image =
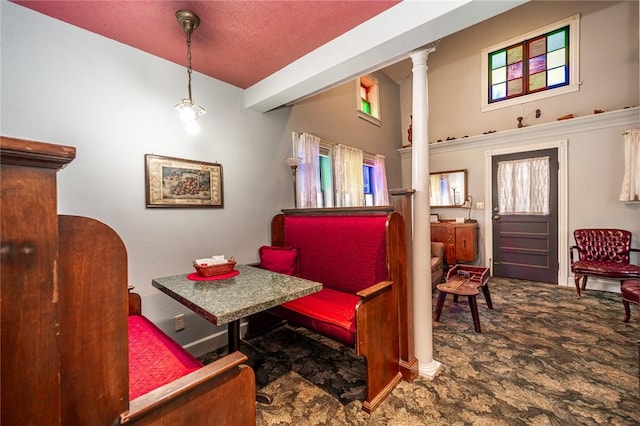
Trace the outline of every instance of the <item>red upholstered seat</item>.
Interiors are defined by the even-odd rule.
[[[196,358],[175,342],[144,316],[136,315],[130,315],[128,324],[129,336],[129,385],[130,399],[132,400],[191,372],[203,366]]]
[[[272,311],[279,316],[350,346],[355,347],[356,337],[355,310],[360,297],[356,293],[380,282],[388,279],[386,260],[386,223],[387,219],[386,215],[308,216],[286,216],[284,223],[284,246],[297,248],[298,252],[297,276],[322,283],[323,291],[281,305]]]
[[[349,346],[355,346],[355,307],[360,298],[355,295],[326,288],[318,292],[286,303],[281,306],[289,311],[286,315],[295,323],[314,330],[321,334],[327,335]],[[282,313],[282,308],[275,308],[274,313]]]
[[[618,279],[622,283],[625,279],[634,278],[640,278],[640,267],[630,263],[630,253],[640,251],[631,247],[631,232],[619,229],[604,228],[596,229],[575,229],[574,234],[576,245],[570,247],[569,251],[571,266],[571,270],[574,274],[577,296],[580,297],[580,288],[585,289],[588,277],[593,276],[608,279]],[[574,260],[574,249],[578,254],[578,259]],[[579,285],[582,278],[582,286]]]
[[[625,280],[621,286],[621,291],[625,313],[624,322],[628,322],[630,318],[630,307],[629,303],[640,304],[640,280]]]
[[[623,278],[632,278],[638,276],[639,271],[639,267],[635,265],[615,262],[603,261],[593,260],[595,261],[575,261],[572,266],[573,273],[584,274],[597,275],[604,278],[620,279]]]

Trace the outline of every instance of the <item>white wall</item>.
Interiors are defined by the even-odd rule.
[[[357,95],[359,86],[355,80],[348,82],[330,90],[295,104],[292,108],[287,126],[291,131],[308,132],[328,141],[356,147],[370,153],[385,155],[388,188],[402,188],[402,180],[400,158],[396,150],[402,146],[402,142],[398,137],[398,129],[400,125],[400,115],[399,106],[400,102],[398,85],[382,72],[377,72],[372,74],[378,81],[380,96],[380,117],[382,125],[378,126],[357,116]]]
[[[282,160],[289,155],[283,134],[286,115],[276,112],[266,116],[243,108],[244,95],[242,90],[196,73],[192,76],[194,99],[209,110],[200,120],[202,131],[196,138],[187,135],[173,108],[186,94],[187,73],[185,68],[37,13],[15,4],[2,1],[2,135],[77,147],[77,157],[58,177],[58,212],[96,218],[112,227],[123,239],[129,254],[129,280],[143,296],[143,312],[183,344],[214,332],[214,327],[151,286],[152,278],[194,271],[190,263],[194,258],[216,254],[234,255],[240,263],[257,261],[257,247],[268,242],[270,218],[282,208],[291,206],[290,173]],[[223,165],[224,209],[145,208],[144,157],[147,153],[218,163]],[[181,312],[187,314],[185,331],[173,335],[171,318]]]
[[[638,1],[533,1],[443,39],[428,59],[429,107],[429,140],[433,141],[451,136],[458,140],[429,145],[429,168],[431,172],[461,169],[468,169],[469,194],[489,208],[491,200],[485,198],[486,175],[485,164],[485,151],[497,146],[515,148],[522,145],[564,139],[568,141],[568,206],[567,229],[561,229],[569,244],[573,244],[572,230],[582,227],[617,227],[630,230],[633,234],[633,247],[640,247],[640,204],[618,202],[624,169],[623,131],[640,126],[640,116],[637,108],[626,112],[625,107],[639,105]],[[577,13],[581,14],[580,76],[583,83],[579,92],[485,113],[480,113],[480,53],[481,49],[570,16]],[[480,222],[481,256],[478,263],[487,264],[490,256],[483,247],[489,223],[485,220],[486,210],[472,210],[472,217]],[[411,94],[405,88],[411,86],[411,76],[403,83],[400,91],[402,108],[410,110]],[[431,208],[443,218],[452,218],[468,213],[462,209]],[[403,160],[403,172],[405,187],[410,176],[410,161]],[[577,117],[575,122],[557,122],[556,117],[572,113]],[[590,288],[617,290],[619,284],[594,286],[596,280],[590,280]],[[527,128],[518,130],[516,116],[524,115]],[[568,263],[568,252],[559,252],[560,262]],[[608,114],[593,115],[593,109],[604,109]],[[542,117],[534,119],[534,110],[541,108]],[[489,130],[498,130],[493,135],[482,135]],[[636,256],[632,260],[640,263],[640,258]]]
[[[638,1],[539,1],[535,0],[444,38],[428,57],[429,109],[429,142],[436,142],[447,138],[480,135],[490,130],[498,131],[517,128],[517,116],[523,116],[525,126],[537,125],[555,121],[558,117],[570,114],[578,117],[592,114],[595,109],[610,111],[639,104],[640,67],[639,62]],[[580,76],[581,86],[578,92],[482,113],[480,109],[481,83],[481,49],[497,44],[577,14],[581,14],[580,29]],[[410,111],[411,99],[410,92],[402,90],[403,94],[410,93],[401,99],[402,106]],[[402,116],[404,130],[408,124],[409,116]],[[412,81],[410,76],[402,85],[411,87]],[[535,109],[541,109],[541,118],[535,118]]]
[[[291,155],[291,131],[308,131],[331,141],[357,146],[367,151],[386,154],[390,186],[400,184],[400,162],[395,149],[399,146],[391,135],[397,135],[397,86],[382,79],[384,106],[382,128],[355,118],[355,92],[350,90],[348,106],[343,110],[344,88],[337,88],[314,101],[309,100],[298,107],[285,107],[262,114],[244,108],[244,91],[198,73],[193,74],[193,99],[209,111],[200,120],[201,134],[195,138],[186,133],[173,106],[186,96],[187,73],[185,68],[3,0],[0,4],[1,26],[1,134],[9,136],[77,147],[77,158],[58,174],[58,209],[60,213],[93,217],[111,226],[123,239],[129,255],[129,281],[143,297],[143,312],[181,344],[193,344],[225,331],[227,327],[216,328],[150,285],[153,278],[194,271],[190,263],[194,258],[218,254],[233,255],[241,264],[257,261],[258,246],[269,243],[271,218],[282,209],[293,206],[291,172],[283,160]],[[154,154],[223,164],[224,208],[145,208],[144,154]],[[223,334],[219,340],[189,348],[195,353],[201,353],[227,341]],[[178,333],[173,332],[173,316],[185,313],[186,330]]]

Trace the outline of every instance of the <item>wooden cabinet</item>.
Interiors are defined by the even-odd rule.
[[[473,222],[457,223],[453,221],[443,221],[435,223],[431,223],[431,241],[437,242],[441,242],[445,244],[445,262],[450,266],[459,263],[472,262],[479,258],[479,239],[478,234],[479,226],[477,222]]]

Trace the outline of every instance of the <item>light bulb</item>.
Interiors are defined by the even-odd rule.
[[[195,119],[191,121],[186,123],[186,129],[189,135],[196,135],[200,133],[200,127],[197,121],[196,122]]]
[[[190,106],[185,105],[181,108],[180,113],[180,119],[184,122],[188,123],[191,122],[195,122],[197,115],[194,109]]]

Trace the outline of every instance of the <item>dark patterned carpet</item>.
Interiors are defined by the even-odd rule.
[[[434,379],[419,377],[412,383],[402,382],[372,415],[361,410],[364,388],[364,363],[351,349],[303,329],[286,326],[242,344],[241,348],[252,360],[258,388],[274,397],[273,405],[258,404],[257,425],[626,425],[640,425],[640,367],[639,363],[640,309],[632,305],[631,323],[622,323],[623,309],[619,294],[587,290],[581,299],[575,299],[575,289],[548,284],[493,278],[489,282],[494,309],[488,310],[481,294],[478,298],[482,334],[475,333],[466,298],[454,304],[451,297],[447,298],[439,323],[434,323],[434,358],[443,364]],[[202,357],[207,363],[225,352],[221,351]]]

